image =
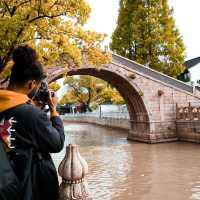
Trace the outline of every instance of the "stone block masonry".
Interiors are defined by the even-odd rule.
[[[176,105],[188,105],[189,101],[193,105],[200,105],[200,92],[189,85],[144,66],[120,56],[113,54],[113,58],[111,63],[102,66],[98,69],[88,64],[76,69],[72,69],[67,72],[67,75],[90,75],[105,80],[116,88],[120,93],[124,99],[127,105],[130,117],[130,126],[131,128],[128,137],[130,139],[149,143],[153,143],[173,141],[183,138],[180,134],[179,122],[176,121]],[[59,67],[50,68],[48,80],[50,82],[54,81],[66,74],[66,70]],[[93,123],[97,123],[108,126],[118,125],[108,119],[99,122],[93,121]],[[198,134],[190,131],[191,139],[198,138]],[[119,123],[118,127],[122,127],[127,125],[125,121]],[[193,123],[195,131],[198,129],[197,125]],[[91,121],[94,119],[84,119],[84,121]],[[183,131],[182,135],[186,135],[186,131]]]

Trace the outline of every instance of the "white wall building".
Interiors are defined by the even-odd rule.
[[[183,74],[179,76],[183,76],[183,79],[189,84],[194,85],[200,87],[200,57],[199,57],[192,59],[185,62],[185,66],[186,68]]]
[[[190,81],[195,83],[200,80],[200,63],[199,63],[193,67],[189,69],[191,79],[192,80]]]

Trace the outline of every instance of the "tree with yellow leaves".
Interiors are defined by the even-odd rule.
[[[90,76],[89,76],[82,75],[77,77],[71,76],[73,77],[68,77],[65,79],[64,84],[67,84],[70,89],[69,90],[62,98],[60,101],[61,106],[62,105],[66,103],[83,103],[89,106],[92,104],[98,104],[109,101],[115,104],[124,104],[125,102],[124,100],[116,89],[111,87],[108,83],[100,79]]]
[[[111,49],[117,53],[123,56],[154,69],[166,74],[175,78],[183,72],[185,68],[184,65],[185,53],[185,49],[184,45],[183,40],[173,18],[173,11],[168,4],[168,0],[120,0],[120,6],[118,19],[117,23],[117,27],[113,33],[112,38]]]
[[[86,0],[11,0],[0,0],[0,73],[0,77],[4,77],[9,74],[9,67],[11,66],[10,59],[13,49],[17,46],[23,44],[27,44],[37,49],[40,61],[47,66],[58,64],[65,67],[68,66],[77,66],[81,65],[82,59],[82,55],[85,54],[90,65],[91,64],[99,65],[110,61],[111,55],[108,53],[102,52],[101,47],[102,42],[105,38],[105,34],[96,33],[92,31],[84,30],[83,27],[89,17],[91,10]]]
[[[49,84],[49,89],[54,90],[52,91],[57,92],[61,87],[57,82],[53,82]]]

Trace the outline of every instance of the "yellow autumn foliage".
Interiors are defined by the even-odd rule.
[[[0,74],[0,78],[4,77],[9,74],[9,62],[13,48],[19,45],[27,44],[36,49],[39,55],[39,60],[45,65],[50,66],[60,64],[60,66],[69,67],[72,65],[76,67],[81,65],[83,53],[85,54],[90,64],[99,65],[109,62],[111,58],[110,54],[102,51],[102,42],[107,35],[84,29],[84,25],[87,21],[90,15],[91,9],[86,0],[17,0],[0,0],[0,72],[5,71]]]

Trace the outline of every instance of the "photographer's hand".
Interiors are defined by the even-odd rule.
[[[49,97],[48,104],[51,115],[51,117],[56,116],[58,116],[59,115],[57,111],[56,112],[56,107],[58,103],[58,98],[55,94],[55,92],[53,97],[52,98],[52,93],[50,90],[49,95]]]

